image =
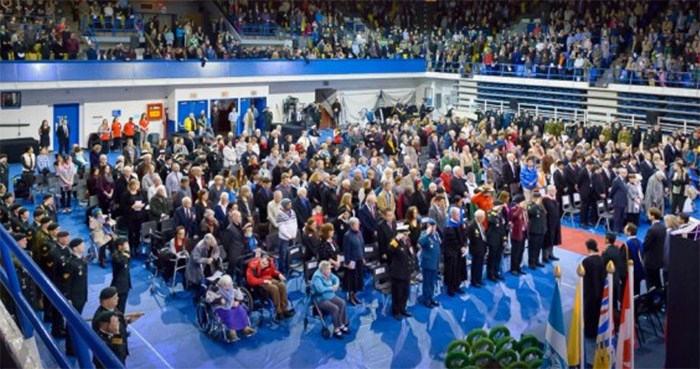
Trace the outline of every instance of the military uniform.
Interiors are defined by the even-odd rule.
[[[530,268],[534,268],[537,266],[543,266],[543,264],[539,263],[539,255],[543,245],[547,228],[547,218],[545,210],[543,206],[535,203],[528,204],[527,210],[529,219],[528,246],[528,264]]]
[[[120,325],[119,332],[119,336],[123,338],[124,358],[129,355],[128,344],[127,327],[127,323],[125,317],[123,313],[117,309],[112,311],[119,319]],[[97,332],[99,331],[98,318],[100,315],[110,311],[101,305],[96,309],[96,310],[93,316],[92,323],[92,328]],[[121,359],[122,358],[118,356]]]
[[[88,268],[87,262],[82,258],[72,254],[68,257],[60,273],[61,284],[60,288],[66,298],[70,302],[80,316],[87,301],[88,287],[88,278],[87,274]],[[70,356],[74,351],[72,345],[71,332],[68,332],[66,339],[66,350]]]
[[[412,271],[411,264],[413,257],[413,253],[407,237],[401,241],[394,239],[390,241],[387,250],[389,262],[389,273],[391,278],[392,312],[395,317],[403,315],[410,316],[407,312],[406,308],[410,283],[410,279]]]
[[[100,330],[95,330],[98,336],[107,346],[112,351],[122,364],[125,364],[127,354],[126,341],[121,334],[114,334],[110,333]],[[96,368],[107,368],[99,362],[96,357],[92,360]]]
[[[48,260],[52,264],[47,274],[49,278],[56,286],[60,286],[62,282],[61,275],[63,269],[71,253],[67,246],[63,247],[54,242],[53,246],[49,251]],[[65,332],[65,323],[61,314],[53,308],[51,309],[52,319],[52,332],[61,337]]]
[[[115,252],[112,256],[112,263],[113,277],[111,285],[116,288],[118,292],[119,300],[117,307],[119,311],[124,312],[126,303],[128,298],[128,293],[131,288],[130,263],[131,257],[129,253],[123,252]]]
[[[491,210],[487,217],[488,227],[486,231],[486,242],[488,246],[487,274],[487,278],[493,281],[499,279],[503,279],[500,272],[500,266],[505,244],[507,241],[507,232],[506,225],[503,219],[501,211]]]
[[[50,237],[48,233],[41,231],[35,243],[39,246],[33,254],[34,259],[48,278],[52,277],[55,264],[54,260],[50,256],[51,250],[57,247],[56,240]],[[44,294],[43,296],[44,316],[43,320],[46,322],[52,322],[55,311],[52,304]]]

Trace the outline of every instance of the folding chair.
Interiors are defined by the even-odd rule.
[[[388,266],[385,264],[381,264],[372,270],[373,282],[373,286],[375,290],[381,294],[383,307],[382,310],[382,314],[386,316],[389,301],[391,297],[391,282],[390,277],[388,271]]]
[[[166,218],[168,219],[164,219],[159,222],[160,226],[160,230],[163,234],[164,233],[174,230],[175,226],[175,220],[172,218]]]
[[[375,241],[375,243],[365,244],[364,247],[365,261],[366,259],[365,265],[370,271],[378,267],[380,263],[379,258],[378,245]]]
[[[580,209],[581,201],[580,194],[578,193],[574,193],[573,196],[573,207],[577,209]]]
[[[146,255],[151,254],[150,250],[151,240],[151,236],[153,231],[157,231],[158,225],[157,221],[149,221],[141,224],[140,237],[140,243],[136,249],[137,250],[141,249],[141,245],[145,243],[149,246],[149,250]]]
[[[567,195],[563,196],[562,197],[562,206],[563,210],[562,215],[562,219],[567,216],[569,216],[572,224],[574,223],[574,216],[580,214],[580,210],[572,206],[570,197]]]
[[[613,214],[606,208],[605,200],[600,200],[596,202],[596,207],[598,218],[595,227],[596,229],[602,220],[605,220],[605,225],[607,230],[610,230],[610,222],[613,218]]]

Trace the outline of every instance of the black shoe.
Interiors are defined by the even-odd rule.
[[[348,299],[348,303],[353,306],[357,306],[358,304],[352,299]]]
[[[486,278],[488,279],[488,280],[493,282],[497,282],[498,281],[495,276],[490,276]]]
[[[75,357],[75,354],[73,350],[66,350],[66,355],[69,356]]]
[[[528,274],[526,272],[521,269],[518,269],[518,273],[519,271],[520,275],[523,275]]]
[[[510,273],[515,276],[520,276],[520,275],[519,271],[515,270],[511,270]]]
[[[414,317],[412,316],[414,315],[409,312],[405,311],[400,314],[406,317]]]
[[[401,321],[403,318],[404,317],[400,314],[394,314],[393,317],[397,320]]]
[[[472,282],[471,287],[476,288],[481,288],[482,285],[479,283],[473,283]]]
[[[341,327],[341,332],[345,335],[350,334],[351,332],[350,328],[347,325],[342,328]]]
[[[561,259],[557,257],[552,255],[552,256],[549,257],[550,260],[557,261]]]
[[[294,316],[295,315],[295,311],[293,310],[288,310],[283,313],[283,314],[285,317],[286,318],[290,318]]]
[[[455,292],[451,291],[449,291],[447,292],[448,296],[453,297],[455,296]]]
[[[343,334],[340,330],[334,332],[333,336],[338,339],[343,339]]]
[[[551,262],[550,259],[543,259],[542,263],[544,264],[545,263],[550,263]]]
[[[544,264],[540,263],[536,263],[535,266],[540,268],[544,268],[545,266]]]
[[[528,267],[533,270],[537,269],[536,268],[536,264],[528,264]]]
[[[440,303],[434,300],[433,299],[430,303],[433,307],[437,307],[440,306]]]
[[[464,289],[460,287],[461,288],[459,288],[455,291],[459,294],[464,294],[465,292],[465,290]]]
[[[501,280],[502,280],[502,281],[506,279],[501,275],[500,274],[496,276],[496,279]]]
[[[425,302],[424,304],[426,307],[431,309],[435,307],[436,306],[431,303],[433,302]]]
[[[51,333],[52,337],[59,339],[66,338],[67,334],[66,330],[60,329],[56,330],[52,330]]]
[[[276,316],[276,321],[279,322],[280,322],[285,319],[285,314],[283,313],[277,313]]]

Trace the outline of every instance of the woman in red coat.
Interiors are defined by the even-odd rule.
[[[525,210],[525,200],[523,195],[517,193],[514,198],[510,211],[511,231],[510,229],[511,243],[511,263],[510,272],[517,276],[526,273],[522,271],[521,266],[524,249],[525,240],[527,239],[527,234],[528,224],[527,213]]]

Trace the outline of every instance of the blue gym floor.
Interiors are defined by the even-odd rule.
[[[463,338],[471,329],[506,324],[515,338],[524,333],[534,333],[542,339],[554,287],[553,264],[534,271],[527,269],[528,274],[518,278],[506,273],[504,282],[487,284],[481,289],[467,289],[467,293],[451,298],[443,293],[436,298],[442,306],[431,310],[419,303],[408,308],[414,318],[396,321],[382,304],[382,296],[373,290],[368,276],[365,290],[360,296],[365,304],[355,307],[347,305],[353,333],[343,340],[334,339],[324,340],[320,335],[321,322],[311,317],[307,331],[303,330],[304,296],[300,277],[288,281],[290,300],[298,313],[294,317],[278,325],[264,323],[255,336],[230,344],[214,341],[196,329],[194,322],[194,308],[192,294],[178,285],[173,296],[162,283],[153,294],[149,290],[152,280],[151,273],[145,268],[143,259],[136,258],[132,265],[133,288],[129,295],[126,313],[145,312],[145,316],[130,326],[128,368],[214,368],[218,367],[275,368],[306,368],[310,367],[333,368],[434,368],[443,367],[446,346],[455,338]],[[575,267],[585,256],[559,248],[556,253],[561,259],[558,263],[563,271],[561,290],[567,328],[576,284]],[[84,318],[91,318],[97,306],[99,291],[110,283],[112,271],[93,264],[89,270],[89,301],[83,313]],[[59,214],[59,224],[73,236],[90,237],[84,222],[84,208],[74,208],[73,214]],[[17,174],[20,169],[16,164],[11,166],[11,175]],[[416,301],[416,291],[412,290],[409,304]],[[47,352],[42,352],[49,368],[51,360]],[[641,226],[639,238],[643,237],[648,226]],[[659,350],[651,350],[651,354],[658,359]],[[594,233],[603,234],[603,225]],[[258,321],[258,315],[252,314],[253,320]]]

